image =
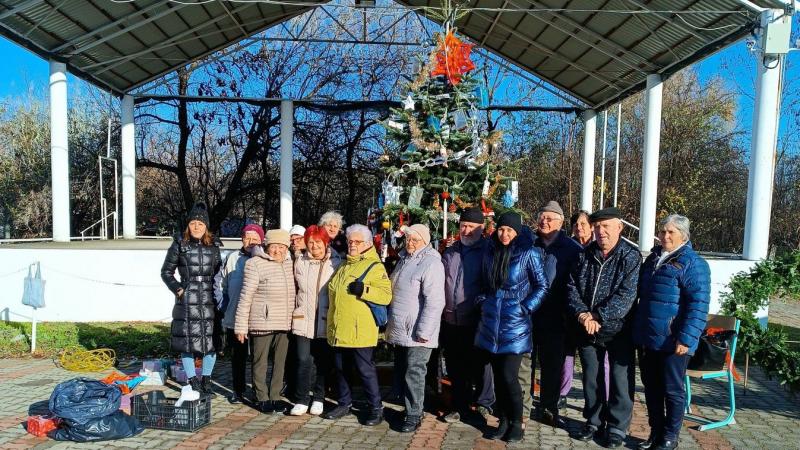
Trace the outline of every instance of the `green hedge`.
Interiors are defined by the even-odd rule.
[[[741,322],[741,332],[739,340],[739,348],[744,352],[749,353],[753,361],[764,369],[770,377],[777,377],[782,384],[787,384],[794,390],[800,389],[800,352],[787,343],[787,334],[779,327],[763,328],[755,317],[756,312],[761,308],[768,305],[771,299],[784,297],[796,300],[800,294],[800,251],[795,251],[779,258],[765,260],[758,263],[748,272],[742,272],[734,276],[729,283],[730,292],[722,296],[723,313],[736,316]]]
[[[157,357],[171,354],[169,346],[169,323],[129,322],[78,323],[56,322],[44,322],[37,324],[37,357],[53,357],[66,348],[76,347],[86,349],[109,348],[115,350],[118,358],[136,358]],[[31,323],[0,322],[0,358],[30,356]]]

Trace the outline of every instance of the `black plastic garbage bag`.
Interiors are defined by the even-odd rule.
[[[49,409],[53,414],[74,424],[84,424],[90,420],[104,417],[112,414],[119,410],[121,398],[121,392],[119,388],[88,378],[76,378],[57,385],[51,395],[49,402]]]
[[[137,419],[118,410],[110,415],[98,418],[93,418],[82,424],[75,423],[69,420],[62,422],[61,427],[49,433],[48,436],[55,440],[64,441],[87,442],[120,439],[134,436],[142,432],[144,428]]]

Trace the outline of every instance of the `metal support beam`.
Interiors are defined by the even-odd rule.
[[[594,165],[596,141],[596,110],[585,110],[582,116],[584,123],[584,146],[582,158],[582,171],[581,194],[580,209],[591,212],[593,211],[593,197]]]
[[[748,9],[754,12],[760,13],[767,9],[759,6],[755,4],[748,0],[737,0],[737,1]]]
[[[0,20],[2,20],[13,15],[26,10],[32,6],[41,3],[41,0],[29,0],[13,7],[1,13],[0,14]]]
[[[781,76],[785,55],[767,55],[759,54],[757,66],[756,95],[753,119],[746,213],[743,252],[743,257],[748,260],[759,260],[768,257],[768,250],[777,137],[782,85]],[[783,10],[769,10],[762,13],[762,31],[768,22],[783,14]]]
[[[614,89],[619,89],[618,80],[608,78],[604,75],[602,76],[593,70],[573,61],[568,57],[562,54],[552,50],[515,29],[502,23],[498,22],[496,26],[501,29],[528,44],[528,48],[534,48],[540,53],[548,57],[559,61],[593,78],[607,86]],[[485,14],[473,10],[472,14],[485,20],[490,23],[493,18]]]
[[[69,54],[75,54],[83,52],[95,47],[109,40],[136,29],[170,14],[175,13],[187,5],[181,5],[171,6],[168,1],[167,2],[155,3],[141,10],[132,13],[112,22],[70,40],[50,50],[52,53],[59,53],[71,47],[76,47],[72,50],[67,52]],[[166,9],[153,15],[143,18],[144,15],[149,14],[156,9],[166,7]],[[93,37],[102,35],[101,39],[89,40]],[[78,47],[79,43],[87,41],[86,45]],[[104,36],[103,34],[110,31],[113,33]]]
[[[292,227],[293,221],[293,156],[292,151],[294,124],[294,106],[292,101],[288,100],[281,101],[280,132],[280,146],[281,150],[280,157],[280,228],[288,231]]]
[[[643,10],[647,11],[656,16],[669,23],[676,28],[683,32],[692,36],[701,41],[707,41],[708,39],[697,31],[694,30],[684,25],[673,18],[670,13],[658,11],[651,8],[641,0],[626,0],[630,3],[634,4]]]
[[[646,107],[642,178],[641,197],[640,201],[639,248],[643,251],[649,251],[654,242],[654,235],[657,203],[658,171],[661,124],[662,102],[662,80],[660,75],[652,74],[647,77],[646,91],[645,89]]]
[[[121,105],[121,159],[122,165],[123,235],[123,239],[135,239],[136,235],[136,184],[135,180],[136,172],[135,139],[134,116],[134,98],[130,95],[125,95],[122,100]]]
[[[49,82],[50,92],[51,174],[52,198],[52,228],[53,242],[69,242],[71,228],[70,203],[69,164],[68,139],[67,69],[65,64],[51,60],[49,64],[50,72]]]

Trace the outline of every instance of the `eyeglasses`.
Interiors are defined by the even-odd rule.
[[[354,245],[359,246],[365,243],[365,241],[361,240],[349,240],[347,241],[348,245]]]
[[[556,217],[558,218],[546,217],[542,217],[538,219],[540,220],[538,221],[546,223],[550,222],[554,222],[563,220],[563,219]]]

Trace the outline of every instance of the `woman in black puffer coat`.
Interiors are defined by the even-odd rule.
[[[192,389],[207,394],[211,394],[210,378],[216,360],[215,335],[215,319],[217,308],[222,299],[220,270],[221,266],[220,243],[208,232],[209,218],[205,204],[199,202],[191,210],[188,218],[189,222],[183,236],[177,236],[168,251],[161,270],[161,277],[167,286],[175,295],[175,302],[172,313],[171,336],[171,348],[180,353],[182,363]],[[197,378],[193,359],[198,355],[203,357],[201,379]],[[174,276],[176,269],[180,275],[180,282]]]

